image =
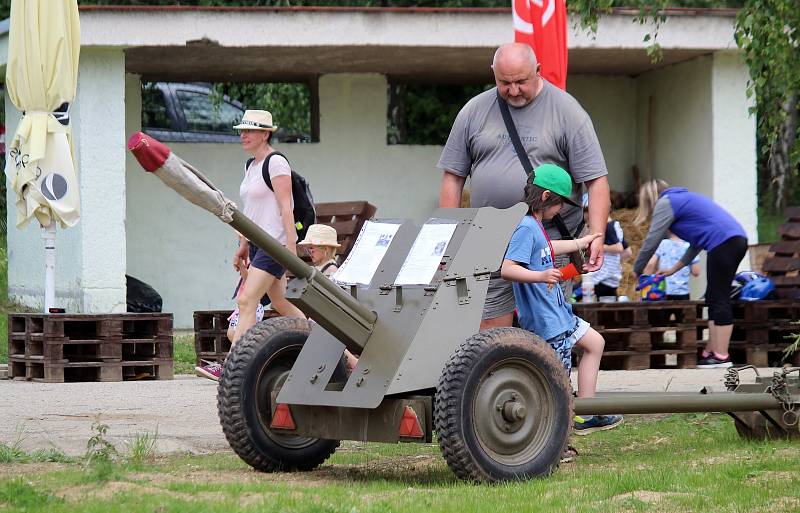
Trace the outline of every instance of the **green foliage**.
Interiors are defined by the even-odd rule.
[[[92,430],[93,434],[89,439],[87,443],[87,450],[85,458],[87,476],[92,480],[103,481],[109,480],[113,476],[115,472],[114,464],[117,459],[118,455],[116,448],[106,437],[108,432],[109,426],[101,423],[98,417],[92,425]]]
[[[784,360],[787,359],[796,352],[800,351],[800,332],[794,333],[786,337],[788,339],[794,339],[793,343],[788,346],[783,350],[784,356]]]
[[[389,101],[387,121],[387,143],[392,144],[443,145],[446,141],[457,113],[469,99],[494,85],[421,85],[389,84]]]
[[[750,73],[748,96],[755,96],[756,104],[751,110],[757,117],[759,135],[762,140],[761,151],[765,156],[781,142],[781,130],[790,115],[797,116],[797,97],[800,93],[800,10],[796,0],[746,0],[744,7],[737,15],[735,37],[737,44],[743,51]],[[785,179],[787,183],[787,192],[800,183],[797,179],[800,168],[800,130],[796,124],[794,138],[789,134],[789,141],[785,141],[789,175],[782,178],[773,176],[771,181]],[[778,197],[776,203],[782,205],[785,198]],[[789,111],[790,105],[794,105],[794,112]]]
[[[212,86],[212,97],[217,102],[221,102],[223,96],[227,96],[234,100],[239,101],[245,108],[250,109],[268,110],[273,114],[273,121],[281,130],[281,140],[299,140],[310,139],[311,129],[311,97],[309,85],[302,83],[217,83]]]

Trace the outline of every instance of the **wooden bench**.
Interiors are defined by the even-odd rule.
[[[339,261],[343,262],[351,250],[360,231],[365,221],[372,218],[377,210],[375,206],[366,201],[350,201],[346,202],[328,202],[315,204],[317,223],[331,226],[336,229],[338,242],[342,245],[339,249]]]

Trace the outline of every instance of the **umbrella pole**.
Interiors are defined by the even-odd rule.
[[[50,226],[43,227],[42,236],[45,248],[45,286],[44,309],[44,313],[49,313],[51,308],[55,308],[55,252],[56,224],[55,220],[51,220]]]

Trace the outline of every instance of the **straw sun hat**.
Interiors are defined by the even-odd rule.
[[[239,130],[245,129],[248,130],[256,130],[275,131],[278,127],[273,124],[272,114],[268,111],[260,110],[246,110],[242,118],[241,122],[232,128]]]
[[[341,246],[337,242],[337,234],[335,229],[329,226],[320,224],[312,224],[309,228],[303,241],[299,242],[298,245],[303,246],[315,245],[316,246],[328,246],[337,248]]]

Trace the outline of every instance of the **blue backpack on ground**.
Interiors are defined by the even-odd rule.
[[[307,231],[310,226],[316,222],[316,216],[313,197],[308,183],[302,175],[292,170],[291,172],[293,205],[294,203],[293,213],[298,242],[304,239]],[[268,170],[271,157],[278,155],[285,157],[281,152],[272,152],[266,157],[262,166],[262,176],[268,188],[274,192],[274,190]],[[247,160],[245,168],[247,169],[254,160],[252,157]]]

